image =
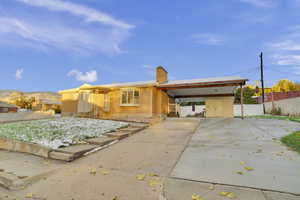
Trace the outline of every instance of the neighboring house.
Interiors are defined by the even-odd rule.
[[[15,105],[0,101],[0,113],[18,112],[16,111],[18,111],[18,107]]]
[[[56,100],[46,99],[39,99],[35,101],[32,107],[32,110],[37,111],[43,111],[56,110],[60,109],[61,105],[61,102]]]
[[[82,116],[109,119],[131,120],[138,121],[147,121],[164,118],[169,115],[176,116],[178,111],[176,102],[190,102],[202,100],[206,102],[207,112],[206,117],[233,117],[233,113],[234,91],[236,87],[244,85],[247,80],[239,77],[224,77],[218,78],[200,79],[173,81],[168,81],[168,72],[162,67],[156,67],[156,80],[152,81],[122,83],[94,86],[85,84],[78,88],[65,90],[59,92],[62,96],[62,116]]]

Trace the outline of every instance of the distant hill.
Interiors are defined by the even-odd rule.
[[[10,102],[14,99],[19,97],[23,95],[24,96],[29,98],[31,97],[35,97],[35,99],[52,100],[56,101],[60,101],[61,95],[57,93],[53,92],[25,92],[14,90],[0,90],[0,101],[9,102]]]

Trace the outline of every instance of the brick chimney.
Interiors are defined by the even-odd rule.
[[[168,73],[162,66],[158,66],[156,69],[156,81],[159,83],[163,83],[168,81]]]

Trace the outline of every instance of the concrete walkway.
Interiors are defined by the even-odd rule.
[[[188,145],[172,173],[170,178],[166,183],[166,194],[169,200],[182,199],[191,198],[191,192],[202,194],[204,199],[223,199],[218,193],[222,191],[231,191],[238,194],[237,198],[242,200],[275,199],[300,199],[300,196],[296,196],[269,192],[262,192],[262,190],[275,191],[297,195],[300,195],[300,156],[295,152],[288,150],[284,145],[280,144],[279,138],[285,135],[300,129],[300,124],[294,122],[279,120],[257,119],[205,119],[200,122],[200,126]]]
[[[23,190],[19,191],[8,191],[0,188],[0,199],[10,200],[13,199],[26,199],[25,196],[34,198],[26,198],[28,200],[33,199],[62,200],[113,200],[151,200],[158,199],[162,189],[161,187],[164,180],[168,176],[175,165],[193,133],[199,124],[199,119],[171,119],[163,122],[125,139],[118,143],[105,149],[70,163],[63,165],[59,164],[60,170],[54,174],[29,186]],[[141,180],[137,180],[136,175],[138,175]],[[53,167],[55,167],[56,163],[52,163]]]

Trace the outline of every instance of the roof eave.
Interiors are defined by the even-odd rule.
[[[216,87],[228,84],[245,85],[246,81],[248,81],[248,79],[240,79],[238,80],[234,80],[222,81],[204,82],[187,83],[169,84],[162,84],[158,85],[158,88],[170,88],[175,87],[173,88],[180,87],[190,87],[195,86],[195,87],[199,86],[199,87],[203,86],[207,86],[207,87],[211,86],[212,87]]]

